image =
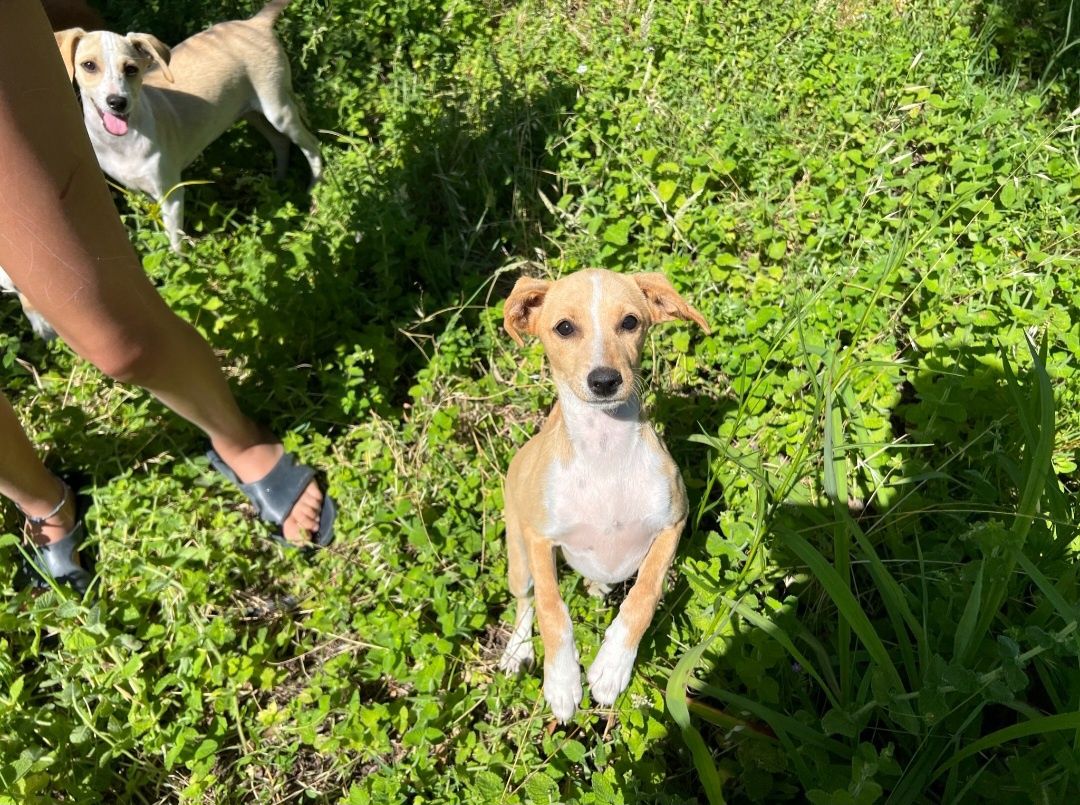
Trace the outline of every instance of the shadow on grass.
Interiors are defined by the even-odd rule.
[[[977,8],[977,23],[983,38],[993,49],[993,65],[998,73],[1004,76],[1017,76],[1030,85],[1038,85],[1050,80],[1061,79],[1066,93],[1063,98],[1053,99],[1072,108],[1080,101],[1080,15],[1074,14],[1074,4],[1069,0],[984,0]]]
[[[227,233],[236,210],[255,225],[256,234],[181,257],[165,256],[158,272],[170,275],[161,282],[195,290],[167,299],[181,314],[211,330],[211,343],[242,365],[242,376],[234,383],[241,406],[278,432],[298,426],[328,433],[348,427],[371,408],[392,416],[407,399],[417,371],[426,365],[427,356],[415,346],[416,339],[437,336],[446,319],[415,323],[433,312],[459,307],[487,283],[509,255],[535,253],[547,214],[536,191],[546,181],[547,145],[573,96],[569,88],[555,84],[538,93],[523,94],[507,79],[504,94],[486,103],[478,121],[451,104],[435,120],[420,112],[397,123],[402,163],[364,173],[347,152],[329,161],[349,166],[328,171],[325,203],[335,217],[328,223],[304,214],[306,165],[294,170],[288,186],[274,187],[266,176],[246,172],[263,144],[256,134],[231,132],[214,144],[199,165],[221,164],[222,182],[189,190],[188,228]],[[151,408],[146,423],[112,433],[106,450],[78,412],[56,426],[52,438],[63,447],[63,462],[92,473],[137,465],[144,456],[164,450],[190,456],[204,450],[204,436],[174,417]],[[247,274],[222,275],[222,260],[246,266]],[[478,311],[469,307],[460,311],[465,323],[476,323]],[[508,274],[499,277],[496,297],[515,280]],[[204,305],[217,296],[225,305],[210,315]],[[257,190],[244,203],[244,189]],[[341,147],[325,142],[327,153]],[[246,157],[229,159],[235,149]],[[41,348],[26,343],[31,355]]]
[[[1076,602],[1080,588],[1068,548],[1078,535],[1074,504],[1063,492],[1070,480],[1050,473],[1036,516],[1024,513],[1037,462],[1050,462],[1035,446],[1041,404],[1034,372],[1021,378],[1022,390],[1010,389],[1007,377],[987,363],[993,349],[926,357],[908,373],[909,389],[893,415],[894,436],[911,444],[882,485],[866,476],[841,505],[830,504],[823,493],[819,504],[772,501],[762,537],[768,560],[753,582],[732,588],[733,572],[745,558],[746,545],[715,553],[689,552],[684,557],[699,589],[716,584],[712,612],[733,611],[731,627],[706,651],[690,686],[696,723],[715,756],[737,755],[741,774],[726,784],[726,794],[756,801],[805,797],[811,788],[854,795],[871,781],[897,802],[983,801],[1002,796],[1026,797],[1034,787],[1052,798],[1070,790],[1069,733],[1048,732],[1027,743],[990,741],[984,753],[948,772],[941,765],[978,739],[999,730],[1074,711],[1080,699],[1074,647],[1057,644],[1075,625],[1054,601]],[[1062,596],[1058,600],[1016,559],[1018,549]],[[721,531],[710,516],[697,531]],[[809,468],[812,479],[823,473],[820,457]],[[861,452],[849,457],[857,479]],[[1000,599],[988,592],[1000,584]]]
[[[187,227],[225,241],[235,215],[255,237],[197,246],[183,259],[167,255],[152,269],[172,307],[210,332],[211,343],[243,366],[235,387],[242,407],[277,431],[302,428],[331,438],[373,409],[396,415],[427,358],[414,344],[415,334],[438,336],[445,319],[415,326],[428,313],[459,306],[487,284],[510,255],[532,254],[541,243],[546,215],[536,190],[547,181],[548,145],[573,99],[573,90],[557,83],[526,93],[505,77],[502,92],[484,103],[479,115],[450,104],[433,116],[420,109],[395,122],[399,161],[366,169],[347,143],[323,143],[333,165],[321,190],[330,223],[313,231],[306,215],[306,165],[296,159],[288,184],[278,188],[269,182],[270,157],[257,135],[230,131],[184,177],[197,180],[205,167],[220,181],[188,192]],[[285,592],[269,562],[258,562],[262,544],[238,552],[236,541],[192,546],[180,554],[136,543],[169,535],[177,543],[218,527],[222,500],[196,514],[194,501],[211,493],[197,484],[198,470],[186,462],[205,450],[205,437],[139,391],[100,421],[73,405],[44,412],[52,467],[61,472],[79,469],[101,488],[129,473],[135,482],[153,461],[155,499],[133,504],[137,511],[119,513],[112,499],[99,501],[96,512],[125,543],[111,550],[118,577],[132,582],[115,593],[113,612],[138,612],[140,622],[229,631],[227,640],[245,650],[248,630],[273,643],[274,662],[288,662],[304,648],[290,617],[255,616],[247,623],[236,599],[279,597]],[[97,771],[74,796],[83,801],[133,794],[140,797],[177,783],[158,758],[122,764],[88,755]],[[175,618],[162,616],[150,581],[156,561],[183,563],[161,575],[181,580],[187,598],[210,610]],[[26,340],[28,360],[49,363],[47,348]],[[219,263],[257,265],[258,273],[230,275]],[[57,715],[58,733],[79,726],[69,711]],[[34,638],[30,630],[11,639],[17,656]],[[375,702],[400,697],[372,686],[364,690]],[[166,669],[174,658],[147,655],[146,664]],[[209,296],[226,302],[212,316],[203,309]],[[513,283],[512,274],[499,276],[496,298]],[[461,310],[465,323],[476,323],[476,310]],[[113,625],[122,633],[133,627],[128,622]],[[230,731],[230,745],[243,738]]]
[[[307,169],[295,151],[287,184],[272,185],[270,151],[260,137],[242,127],[224,134],[185,175],[186,180],[212,179],[215,184],[188,188],[186,229],[218,241],[183,257],[151,255],[152,268],[173,308],[208,331],[213,345],[243,367],[234,384],[242,407],[277,432],[295,429],[331,434],[347,428],[371,410],[393,415],[408,398],[416,373],[427,361],[416,340],[435,337],[444,318],[413,326],[432,312],[454,308],[473,295],[510,256],[535,254],[547,215],[536,190],[549,182],[547,146],[573,99],[573,89],[556,82],[526,91],[502,73],[496,96],[442,105],[420,104],[393,121],[393,149],[380,145],[382,121],[373,121],[362,148],[322,138],[330,167],[318,194],[326,216],[308,217]],[[204,448],[204,436],[173,416],[139,406],[139,418],[109,430],[109,445],[74,411],[50,431],[61,463],[96,475],[135,466],[155,451],[197,456]],[[109,25],[117,30],[148,30],[174,44],[204,25],[191,22],[247,17],[254,10],[250,3],[211,4],[201,0],[174,3],[112,3],[107,10]],[[349,70],[371,58],[384,73],[388,47],[376,38],[349,53]],[[315,128],[340,129],[335,108],[312,108]],[[307,7],[279,25],[286,40],[310,21]],[[25,340],[20,349],[32,363],[49,361],[40,346]],[[296,84],[301,89],[313,80],[297,70]],[[513,276],[503,275],[496,293],[513,283]],[[229,239],[235,225],[244,227],[244,238]],[[464,310],[465,322],[475,321],[476,311]],[[181,291],[171,294],[165,286],[175,284]],[[212,314],[207,302],[222,305]]]

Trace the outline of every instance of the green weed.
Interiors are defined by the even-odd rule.
[[[328,171],[310,213],[303,162],[276,186],[269,149],[243,126],[225,135],[187,173],[187,227],[196,242],[182,258],[170,253],[153,205],[136,195],[118,198],[129,232],[167,302],[215,344],[244,404],[326,474],[341,511],[338,544],[311,565],[270,545],[242,499],[207,468],[202,437],[142,393],[110,384],[63,348],[33,340],[13,301],[0,300],[0,363],[4,387],[54,469],[83,474],[96,503],[89,518],[101,575],[99,603],[86,607],[50,591],[34,599],[16,588],[18,517],[5,510],[0,552],[0,803],[98,802],[583,803],[812,802],[816,803],[1067,802],[1080,794],[1080,695],[1076,495],[1080,479],[1080,282],[1077,271],[1076,53],[1070,5],[946,0],[776,3],[621,0],[588,3],[470,0],[295,0],[279,24],[301,99],[322,139]],[[535,430],[554,397],[538,346],[520,352],[501,332],[501,300],[519,273],[555,275],[586,266],[665,272],[711,323],[709,337],[675,326],[653,330],[646,368],[649,407],[683,472],[694,511],[676,562],[677,575],[642,647],[631,686],[612,711],[586,706],[567,728],[550,726],[537,672],[506,680],[494,665],[508,630],[500,482],[510,456]],[[172,43],[211,22],[251,12],[248,2],[117,0],[106,9],[118,30],[147,30]],[[567,574],[562,585],[588,663],[612,615]]]

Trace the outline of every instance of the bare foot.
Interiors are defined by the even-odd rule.
[[[26,533],[35,545],[46,545],[60,540],[74,529],[76,516],[76,508],[75,495],[67,485],[60,481],[56,499],[51,502],[47,501],[24,508],[22,513],[28,518],[25,527]],[[64,504],[60,509],[40,523],[32,523],[29,518],[40,518],[52,511],[64,495]]]
[[[233,470],[243,483],[252,483],[266,476],[284,453],[284,447],[279,443],[268,442],[254,445],[245,449],[236,450],[214,444],[214,448],[225,463]],[[323,495],[314,479],[301,494],[282,525],[282,532],[286,540],[295,545],[302,546],[310,544],[312,535],[319,527]]]

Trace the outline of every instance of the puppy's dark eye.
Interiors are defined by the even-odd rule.
[[[620,324],[621,329],[631,332],[637,329],[639,325],[639,319],[635,316],[631,314],[624,317]]]
[[[555,330],[561,337],[570,337],[575,331],[575,326],[568,320],[562,320],[555,326]]]
[[[81,66],[84,70],[89,73],[94,73],[97,69],[97,64],[93,61],[86,61],[81,64]]]
[[[124,74],[127,76],[131,76],[137,74],[139,70],[137,66],[133,64],[126,64],[123,69]]]

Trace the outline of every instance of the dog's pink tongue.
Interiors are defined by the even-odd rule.
[[[106,111],[103,115],[103,120],[106,130],[111,134],[118,136],[124,135],[128,130],[128,124],[126,120],[118,117]]]

